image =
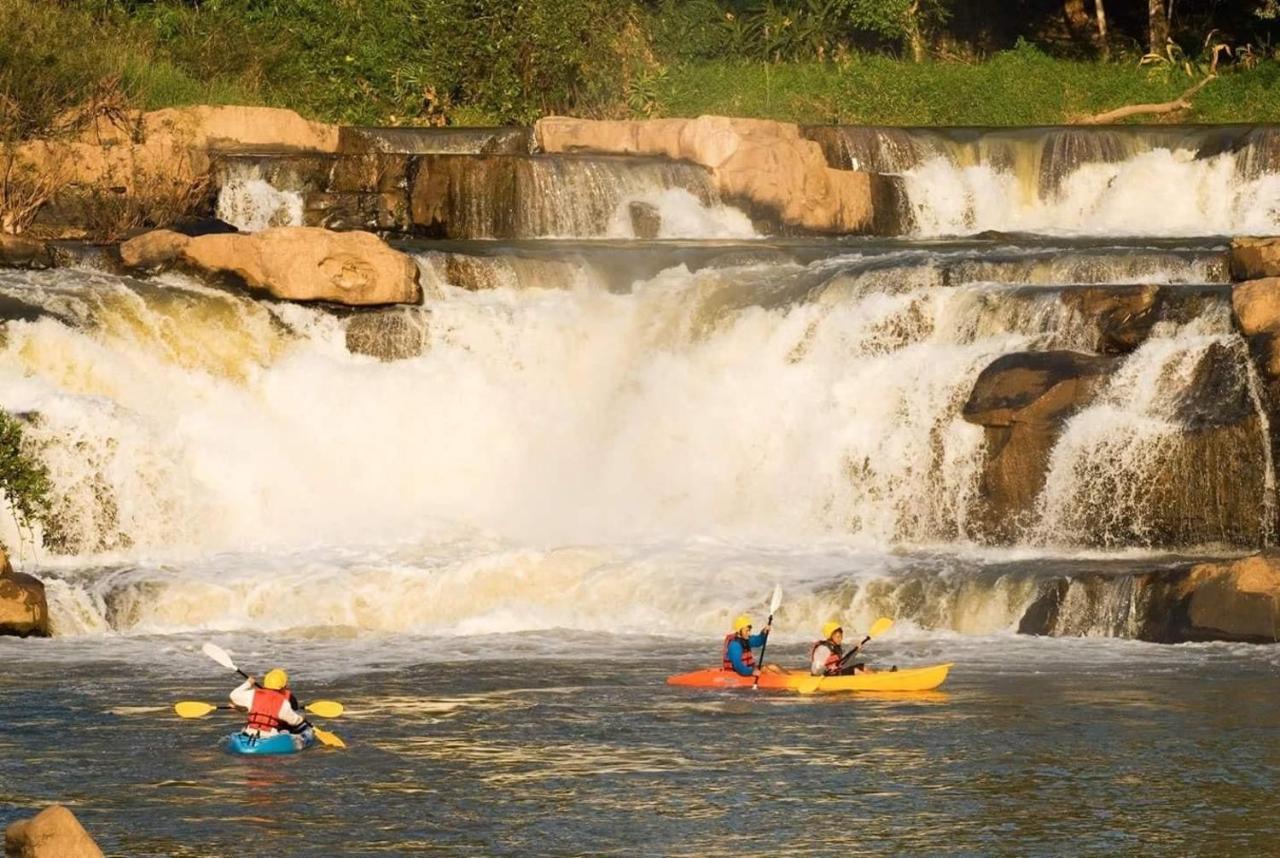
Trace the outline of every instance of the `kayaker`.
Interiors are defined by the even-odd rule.
[[[823,637],[811,646],[810,655],[810,674],[816,676],[835,676],[871,672],[863,663],[851,664],[844,664],[843,630],[839,622],[829,621],[823,625],[821,632]],[[859,651],[860,647],[856,645],[847,655],[851,656]]]
[[[750,617],[744,614],[739,616],[734,620],[732,632],[725,637],[723,647],[722,666],[725,671],[733,671],[743,676],[754,676],[759,674],[760,670],[756,665],[752,649],[763,646],[772,627],[766,626],[759,634],[751,635],[752,623]],[[768,672],[775,672],[779,670],[778,666],[770,664],[763,669]]]
[[[288,675],[283,669],[273,668],[264,677],[261,686],[257,685],[255,678],[251,676],[229,694],[232,704],[248,711],[248,719],[243,732],[257,736],[273,735],[283,730],[290,732],[301,732],[311,726],[297,710],[301,708],[288,687]]]

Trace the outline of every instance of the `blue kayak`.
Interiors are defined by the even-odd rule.
[[[227,752],[244,755],[278,755],[298,753],[305,750],[315,744],[314,732],[308,728],[297,734],[283,732],[267,736],[257,736],[242,732],[232,734],[223,741]]]

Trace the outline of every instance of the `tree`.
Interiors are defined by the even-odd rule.
[[[1148,0],[1148,18],[1149,52],[1155,54],[1163,54],[1169,37],[1169,14],[1166,8],[1166,0]]]
[[[1102,60],[1110,60],[1110,48],[1108,39],[1106,14],[1104,4],[1104,0],[1095,0],[1099,48]]]

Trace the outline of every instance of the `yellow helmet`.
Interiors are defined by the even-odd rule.
[[[281,690],[288,686],[288,674],[282,669],[278,668],[274,668],[267,673],[263,680],[263,687],[270,690]]]
[[[738,616],[733,623],[733,631],[736,633],[747,627],[753,626],[751,619],[748,615],[744,614]]]
[[[822,633],[823,639],[830,639],[835,632],[843,629],[840,623],[836,621],[827,621],[822,627]]]

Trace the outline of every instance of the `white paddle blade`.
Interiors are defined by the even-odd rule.
[[[772,615],[778,611],[782,601],[782,589],[780,585],[775,585],[775,587],[771,601],[769,613]]]
[[[202,648],[203,653],[219,664],[228,669],[234,671],[239,670],[227,652],[220,647],[210,642],[206,642]]]

